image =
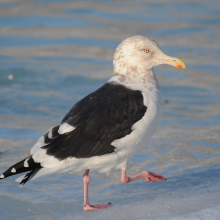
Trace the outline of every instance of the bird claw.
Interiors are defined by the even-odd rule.
[[[106,209],[113,203],[104,203],[106,204],[96,205],[92,205],[88,204],[84,205],[84,211],[89,210],[97,210]]]
[[[142,174],[142,179],[144,179],[150,182],[165,181],[166,179],[162,176],[151,172],[145,171],[143,171]]]

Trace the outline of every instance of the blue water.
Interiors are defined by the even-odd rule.
[[[127,185],[120,183],[120,171],[113,171],[108,175],[91,172],[90,197],[92,203],[112,202],[114,207],[132,204],[145,201],[159,201],[165,197],[169,200],[175,194],[180,199],[186,193],[196,196],[200,192],[210,190],[214,185],[219,187],[220,151],[220,95],[220,48],[219,44],[220,38],[219,26],[220,14],[220,6],[218,0],[204,1],[195,0],[187,2],[166,1],[162,3],[155,1],[101,1],[31,1],[27,4],[21,1],[14,2],[10,0],[6,3],[0,3],[0,158],[0,173],[16,162],[27,156],[30,149],[41,135],[51,127],[59,123],[74,103],[103,85],[112,75],[112,61],[114,50],[121,41],[127,37],[135,35],[145,35],[155,39],[165,53],[171,56],[175,56],[184,60],[187,68],[183,70],[176,69],[172,67],[162,66],[154,68],[160,82],[161,91],[164,101],[162,118],[156,133],[145,149],[131,159],[131,165],[128,170],[128,175],[134,175],[145,169],[163,175],[168,179],[165,183],[148,183],[140,180]],[[73,219],[83,219],[84,214],[82,210],[83,196],[82,173],[77,175],[59,174],[37,179],[29,183],[19,190],[15,181],[17,175],[0,182],[0,219],[65,219],[65,215],[70,213]],[[148,216],[156,218],[173,216],[165,212],[163,216],[157,209],[148,210]],[[209,202],[202,206],[192,205],[191,210],[185,209],[185,214],[208,207]],[[215,200],[216,206],[220,206],[220,200]],[[123,215],[129,219],[129,215],[124,210]],[[180,214],[181,205],[175,213]],[[100,214],[92,214],[95,219]],[[89,219],[87,214],[85,219]],[[100,213],[109,213],[104,211]]]
[[[55,16],[26,16],[20,15],[22,16],[0,16],[0,26],[8,27],[25,28],[37,26],[52,27],[73,27],[80,26],[78,27],[85,26],[100,26],[101,24],[102,23],[86,21],[82,19],[74,17],[75,18],[58,18]]]
[[[32,46],[45,46],[64,45],[79,45],[92,46],[96,46],[110,48],[116,48],[120,42],[115,42],[104,40],[80,38],[76,39],[77,38],[71,39],[73,38],[65,38],[53,39],[34,37],[29,37],[25,36],[21,37],[5,36],[4,37],[0,37],[0,47],[13,47]]]

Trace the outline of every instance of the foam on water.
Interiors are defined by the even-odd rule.
[[[102,219],[111,220],[134,219],[145,220],[143,219],[151,220],[149,219],[166,220],[180,220],[184,219],[197,220],[195,219],[207,220],[208,219],[215,220],[219,219],[220,209],[219,211],[220,203],[220,195],[219,188],[220,184],[218,183],[219,175],[219,170],[212,170],[208,172],[203,172],[195,176],[193,175],[183,176],[180,178],[171,178],[171,185],[179,184],[181,180],[186,185],[179,192],[172,190],[160,194],[160,196],[149,200],[146,193],[146,199],[138,202],[131,202],[128,204],[116,205],[106,210],[99,212],[90,211],[78,213],[73,213],[65,215],[61,215],[55,219],[69,220],[69,219],[73,218],[77,220],[86,219]],[[204,181],[204,177],[209,178],[209,180],[205,179]],[[196,181],[192,179],[190,178],[196,178]],[[171,189],[172,187],[164,185]],[[188,184],[186,180],[186,179],[188,179]]]
[[[51,218],[52,219],[72,220],[74,215],[74,219],[79,220],[87,219],[108,220],[122,220],[126,219],[149,220],[209,220],[219,220],[220,212],[220,205],[212,208],[203,208],[204,206],[208,206],[209,204],[208,200],[216,199],[215,196],[206,197],[206,195],[202,196],[194,197],[190,196],[186,199],[180,199],[178,198],[174,199],[170,198],[165,200],[166,199],[161,199],[151,203],[143,201],[142,203],[135,203],[118,207],[116,208],[113,207],[111,211],[103,211],[100,213],[84,213],[75,215],[71,214],[64,216],[60,216],[57,218]],[[204,201],[200,204],[194,204],[199,199]],[[156,217],[161,215],[166,216],[174,216],[172,217]],[[194,210],[190,209],[189,205],[190,206],[194,206]],[[195,209],[200,211],[194,213]],[[154,217],[150,214],[153,213]],[[219,193],[217,196],[219,197]],[[46,218],[49,220],[50,218]]]

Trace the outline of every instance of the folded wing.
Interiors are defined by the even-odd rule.
[[[31,152],[35,161],[41,163],[41,165],[45,167],[50,166],[50,160],[48,156],[59,161],[72,157],[77,158],[88,158],[94,156],[99,156],[111,153],[115,151],[115,147],[111,144],[114,140],[119,139],[124,137],[132,132],[132,126],[143,117],[147,109],[147,108],[143,103],[143,97],[141,92],[137,90],[131,90],[122,85],[110,83],[107,83],[96,91],[87,96],[75,104],[64,118],[59,126],[50,129],[44,136],[40,138],[37,144],[33,148]]]

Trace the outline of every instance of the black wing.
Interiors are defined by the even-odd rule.
[[[45,136],[45,142],[47,139],[47,145],[41,148],[47,149],[46,153],[55,157],[61,160],[71,157],[80,158],[86,158],[94,156],[98,156],[114,152],[115,148],[111,143],[115,140],[124,137],[132,132],[132,126],[143,117],[147,109],[147,108],[143,103],[143,97],[141,91],[129,89],[122,85],[110,83],[105,83],[101,88],[87,96],[75,104],[61,122],[66,123],[76,128],[72,131],[58,136],[58,131],[59,126],[55,127],[52,131],[55,135],[53,139],[49,139],[47,133]]]

